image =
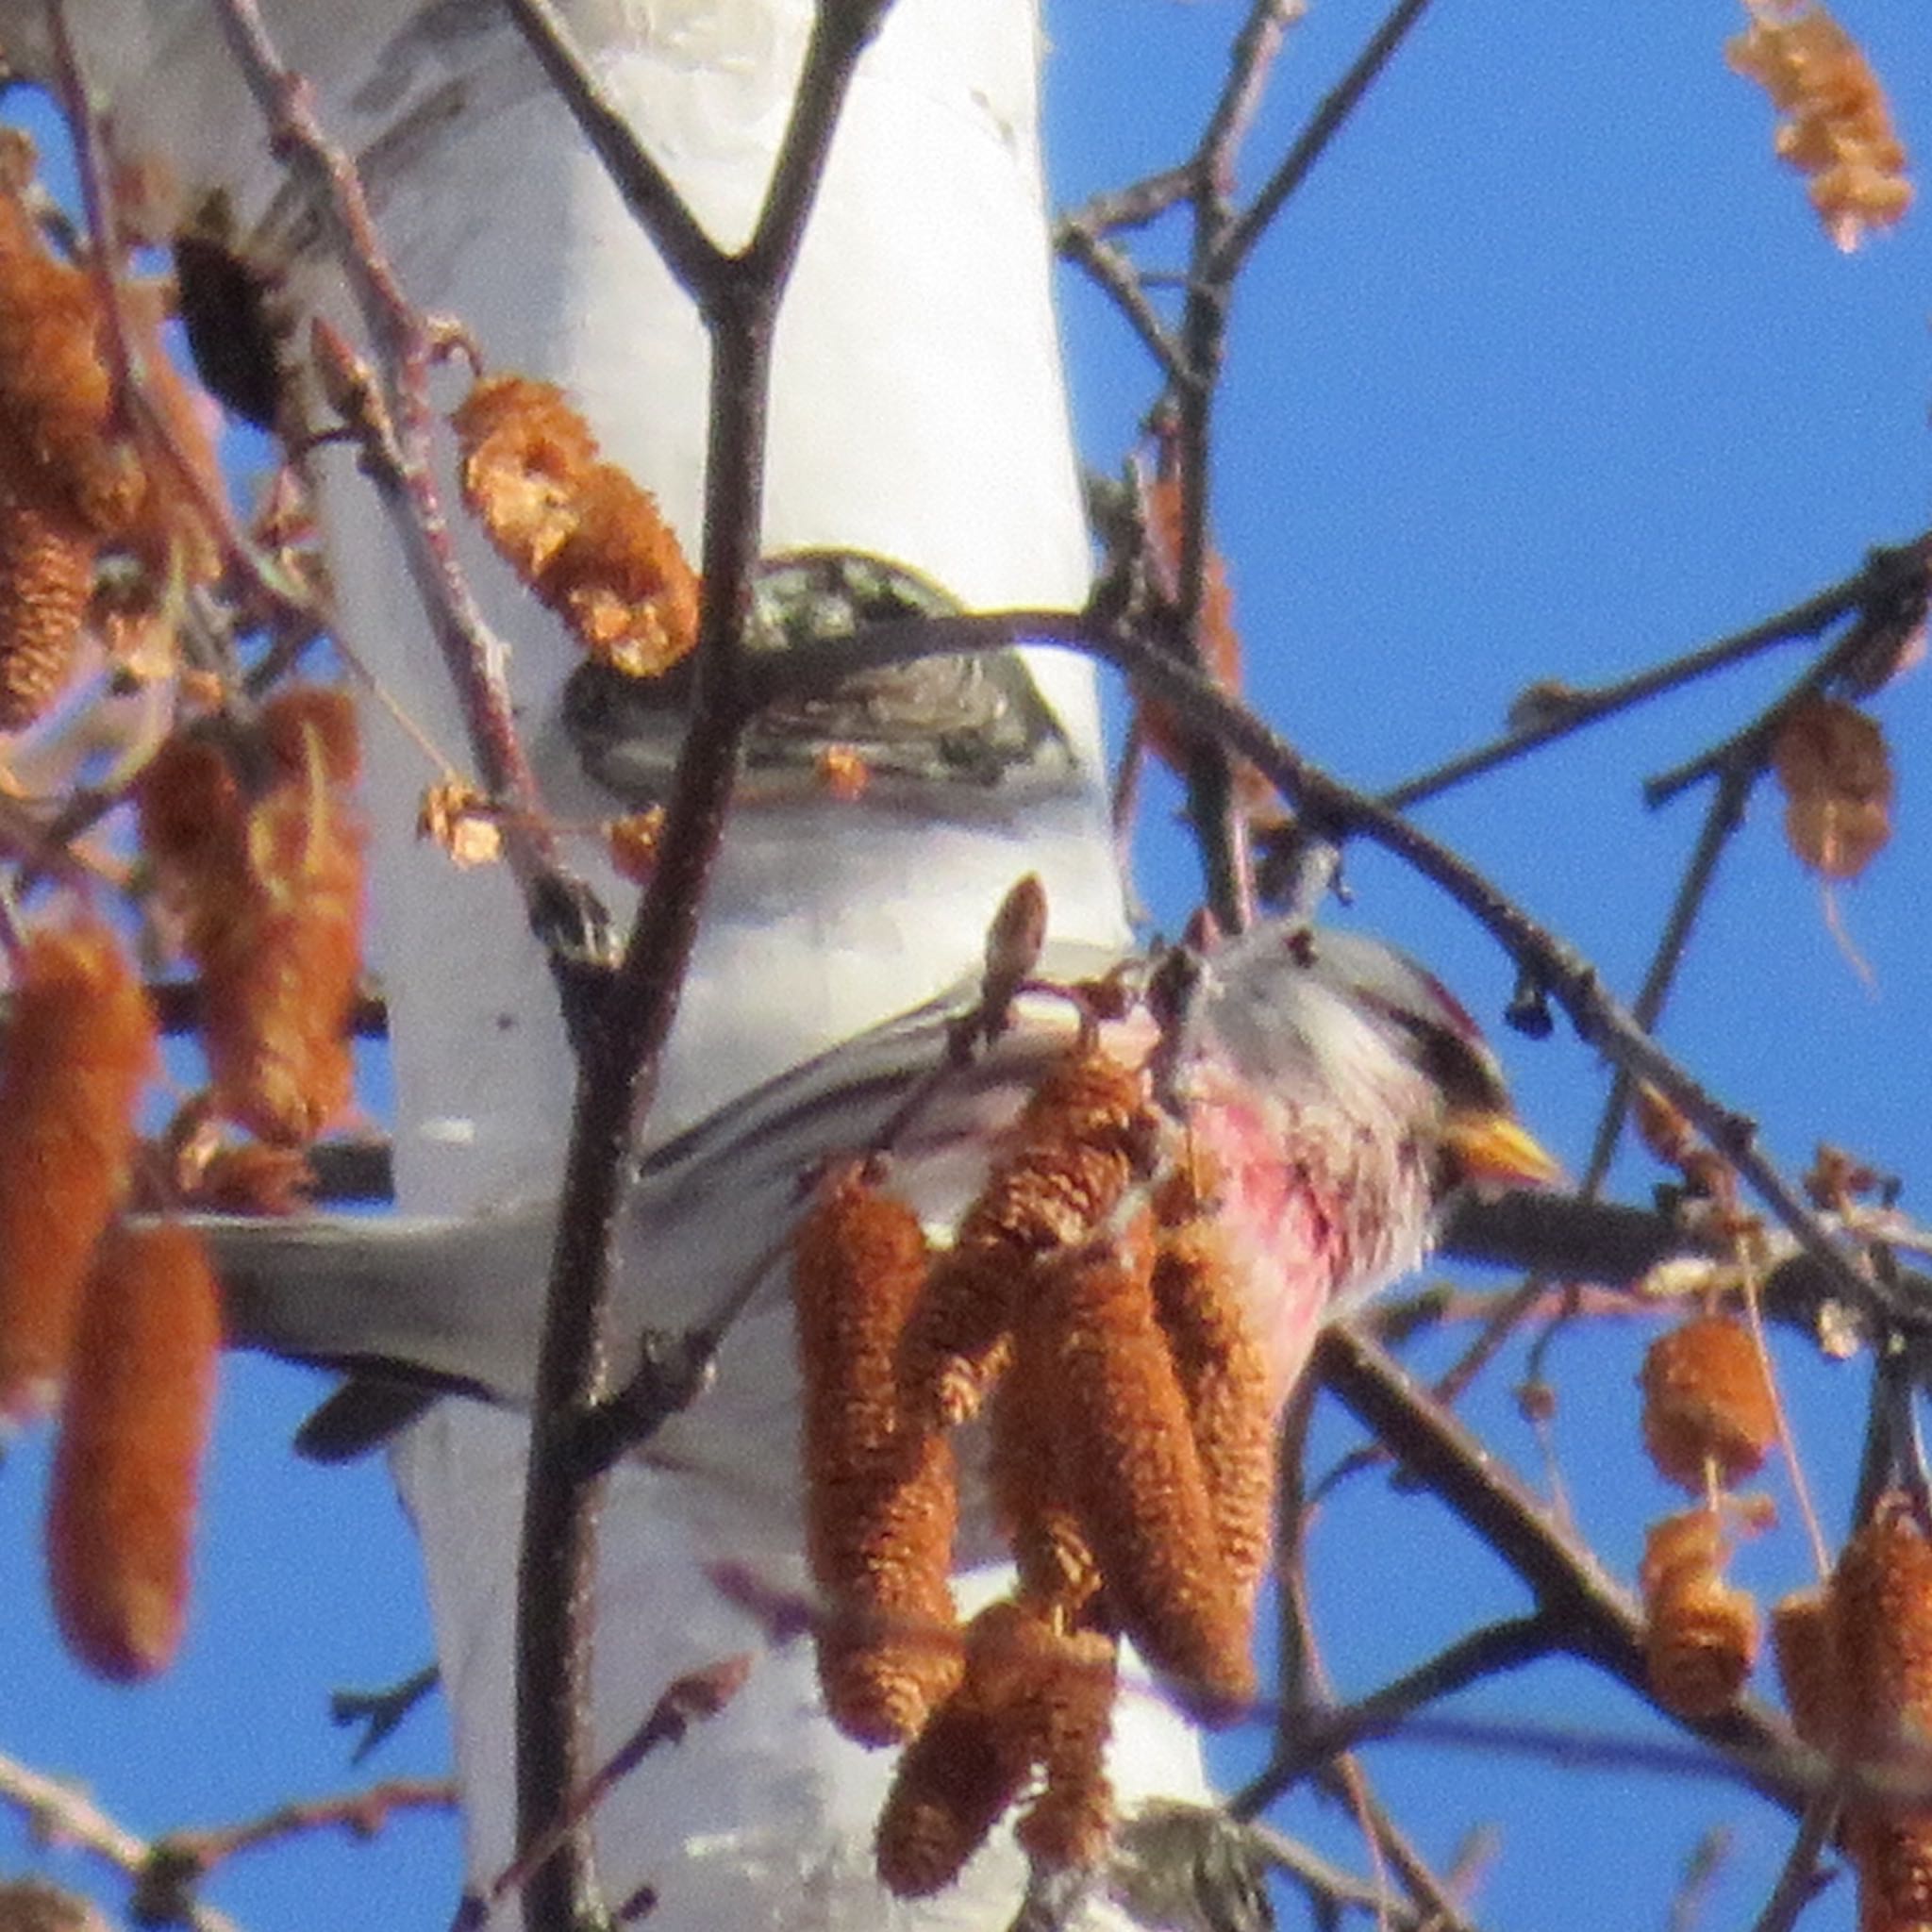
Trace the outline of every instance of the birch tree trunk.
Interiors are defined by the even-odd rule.
[[[806,547],[871,552],[917,570],[969,608],[1079,603],[1090,562],[1052,306],[1038,127],[1036,0],[900,0],[859,65],[777,332],[763,538],[766,555]],[[284,58],[314,83],[324,126],[358,158],[385,247],[412,303],[464,323],[491,366],[560,382],[697,554],[708,417],[708,342],[692,306],[639,229],[507,17],[489,6],[270,0],[261,10]],[[891,1905],[871,1874],[871,1833],[891,1761],[839,1739],[820,1708],[808,1644],[773,1650],[706,1579],[707,1563],[742,1562],[781,1590],[805,1587],[791,1483],[771,1474],[793,1455],[786,1343],[726,1349],[720,1374],[772,1377],[735,1486],[662,1458],[620,1469],[603,1508],[593,1711],[600,1755],[627,1736],[674,1676],[751,1648],[758,1662],[730,1709],[625,1780],[597,1817],[598,1857],[612,1900],[649,1884],[659,1927],[1003,1926],[1020,1902],[1024,1863],[1002,1839],[951,1892],[919,1909]],[[775,786],[736,807],[647,1134],[657,1140],[803,1058],[937,991],[974,965],[989,914],[1023,871],[1042,875],[1057,936],[1113,944],[1125,936],[1090,667],[1062,653],[1025,654],[1061,738],[993,787],[902,783],[841,804],[807,783]],[[404,1212],[480,1216],[555,1192],[573,1099],[572,1065],[545,958],[502,869],[459,872],[413,830],[428,769],[418,748],[375,709],[368,719],[378,960],[391,1016],[397,1204]],[[513,1855],[515,1557],[527,1431],[520,1417],[445,1401],[402,1441],[394,1467],[420,1533],[465,1798],[471,1880],[485,1885]],[[602,82],[717,241],[741,242],[763,202],[812,18],[808,0],[579,0],[565,9]],[[249,230],[278,238],[291,315],[354,320],[338,271],[300,217],[213,14],[197,0],[75,5],[80,58],[152,202],[184,218],[218,187]],[[348,448],[316,459],[343,637],[437,744],[458,756],[463,724],[385,513]],[[547,807],[562,822],[608,815],[558,719],[576,649],[470,532],[461,555],[501,638],[522,728]],[[1121,1794],[1204,1795],[1195,1740],[1153,1696],[1127,1697],[1114,1756]],[[0,7],[16,57],[34,62],[41,8]],[[628,894],[588,846],[572,854],[621,915]],[[475,1291],[539,1297],[541,1280],[503,1280]]]

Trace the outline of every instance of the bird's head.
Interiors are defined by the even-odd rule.
[[[1514,1117],[1500,1068],[1470,1014],[1432,974],[1392,948],[1357,935],[1277,922],[1264,924],[1199,956],[1185,999],[1176,1075],[1192,1131],[1211,1147],[1230,1185],[1232,1212],[1258,1258],[1255,1293],[1264,1328],[1280,1330],[1283,1358],[1306,1352],[1300,1335],[1324,1308],[1357,1300],[1420,1262],[1442,1201],[1459,1186],[1530,1186],[1554,1179],[1557,1166]]]

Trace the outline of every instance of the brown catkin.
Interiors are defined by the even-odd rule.
[[[1645,1447],[1661,1475],[1694,1493],[1702,1492],[1707,1480],[1707,1464],[1713,1465],[1719,1484],[1728,1487],[1757,1471],[1776,1439],[1776,1400],[1749,1325],[1733,1314],[1700,1315],[1654,1340],[1645,1353],[1639,1379],[1644,1396],[1641,1424]]]
[[[1840,1685],[1840,1745],[1847,1761],[1867,1771],[1920,1773],[1932,1723],[1932,1550],[1906,1495],[1887,1494],[1844,1548],[1828,1589],[1831,1647]],[[1858,1876],[1860,1932],[1919,1932],[1932,1922],[1932,1808],[1890,1806],[1869,1799],[1849,1807],[1843,1833],[1847,1852]]]
[[[1932,1813],[1890,1815],[1874,1810],[1858,1810],[1847,1818],[1842,1828],[1843,1846],[1858,1878],[1858,1932],[1924,1932],[1932,1924]]]
[[[1143,1210],[1118,1239],[1062,1260],[1047,1271],[1025,1312],[1016,1347],[1051,1365],[1041,1370],[1058,1389],[1064,1425],[1077,1460],[1075,1485],[1080,1519],[1100,1564],[1108,1611],[1193,1715],[1209,1724],[1232,1722],[1257,1694],[1248,1606],[1232,1581],[1174,1364],[1156,1318],[1152,1286],[1156,1251],[1152,1218]]]
[[[362,828],[349,803],[329,787],[276,786],[253,808],[248,822],[251,878],[243,916],[203,952],[204,1033],[216,1101],[226,1115],[270,1143],[305,1144],[348,1108],[355,1083],[350,1024],[359,969],[363,864]]]
[[[1809,199],[1837,247],[1850,251],[1870,229],[1901,221],[1913,197],[1904,145],[1897,137],[1881,85],[1857,44],[1822,4],[1795,6],[1753,5],[1751,26],[1725,48],[1730,66],[1762,85],[1782,116],[1775,142],[1777,156],[1809,177]]]
[[[241,874],[247,859],[242,792],[228,763],[215,744],[205,737],[176,735],[163,743],[144,771],[136,795],[139,840],[147,859],[163,874],[163,883],[176,897],[190,899],[225,878]]]
[[[532,585],[541,599],[560,614],[588,652],[625,674],[640,677],[658,675],[678,663],[695,646],[700,614],[700,587],[654,497],[618,467],[600,463],[589,472],[577,499],[575,525]]]
[[[1693,1510],[1662,1520],[1649,1529],[1640,1579],[1646,1613],[1644,1646],[1649,1683],[1659,1704],[1678,1716],[1694,1719],[1713,1716],[1731,1706],[1757,1657],[1757,1633],[1755,1605],[1749,1594],[1727,1584],[1722,1575],[1723,1526],[1713,1510]]]
[[[1153,1281],[1156,1307],[1185,1401],[1231,1588],[1250,1614],[1273,1547],[1276,1467],[1267,1360],[1250,1324],[1223,1230],[1210,1220],[1197,1219],[1162,1234]]]
[[[65,685],[75,659],[92,591],[98,540],[73,514],[36,492],[22,489],[8,470],[0,464],[0,731],[21,730],[41,716]]]
[[[895,1364],[901,1331],[925,1278],[927,1246],[916,1214],[851,1168],[825,1183],[795,1239],[792,1277],[804,1396],[803,1436],[808,1553],[814,1579],[828,1600],[828,1617],[817,1637],[820,1679],[833,1721],[844,1734],[869,1745],[903,1741],[958,1680],[960,1664],[950,1577],[957,1503],[952,1448],[942,1434],[910,1426],[901,1415]]]
[[[1080,1519],[1075,1491],[1076,1468],[1049,1353],[1036,1351],[1018,1356],[994,1391],[991,1406],[990,1477],[999,1524],[1013,1551],[1022,1592],[1028,1601],[1067,1618],[1075,1615],[1092,1600],[1102,1584],[1098,1561]]]
[[[631,675],[656,675],[678,662],[695,645],[700,608],[700,585],[652,494],[616,466],[598,460],[598,445],[588,425],[557,386],[508,374],[479,381],[451,418],[459,441],[463,497],[501,554],[538,597],[560,615],[588,651]]]
[[[1730,1707],[1748,1677],[1757,1654],[1757,1635],[1755,1607],[1749,1594],[1713,1575],[1686,1578],[1652,1603],[1645,1636],[1646,1667],[1652,1690],[1664,1707],[1680,1717],[1695,1719],[1714,1716]]]
[[[353,708],[340,692],[293,685],[278,691],[262,708],[259,732],[271,770],[267,788],[251,802],[221,749],[203,738],[177,739],[162,748],[144,774],[139,803],[142,841],[182,921],[186,950],[200,973],[203,997],[203,1034],[218,1109],[266,1141],[280,1145],[304,1144],[347,1107],[354,1088],[350,1024],[360,964],[364,832],[346,790],[358,768]]]
[[[1903,1496],[1883,1498],[1873,1518],[1846,1543],[1830,1586],[1833,1649],[1843,1686],[1843,1744],[1854,1757],[1882,1758],[1905,1744],[1916,1751],[1932,1732],[1932,1549]]]
[[[1856,878],[1890,841],[1895,777],[1883,728],[1876,720],[1841,700],[1814,697],[1802,701],[1784,720],[1773,746],[1774,768],[1786,793],[1785,827],[1789,844],[1805,864],[1831,878]]]
[[[1046,1787],[1016,1822],[1015,1839],[1038,1864],[1054,1870],[1097,1865],[1110,1840],[1113,1810],[1111,1789],[1103,1760],[1117,1690],[1117,1644],[1110,1636],[1091,1630],[1073,1632],[1058,1640],[1058,1654],[1047,1663],[1037,1695],[1045,1718],[1041,1760]]]
[[[199,1238],[178,1223],[110,1229],[85,1293],[53,1470],[47,1524],[50,1586],[59,1625],[71,1651],[92,1671],[114,1681],[145,1677],[165,1667],[176,1652],[186,1623],[197,1488],[213,1400],[221,1341],[219,1293]]]
[[[569,533],[575,518],[574,501],[585,475],[598,458],[597,440],[557,386],[510,374],[479,380],[451,417],[461,453],[461,484],[465,504],[482,524],[501,554],[526,582],[533,580]]]
[[[98,535],[116,536],[126,528],[146,497],[146,477],[133,451],[113,438],[113,386],[103,346],[104,327],[96,284],[87,272],[50,254],[24,197],[25,177],[0,183],[0,419],[6,425],[10,465],[18,481],[51,507],[66,511]]]
[[[137,1098],[158,1061],[153,1012],[119,939],[106,924],[88,915],[28,934],[17,962],[10,1017],[0,1051],[0,1419],[19,1420],[46,1408],[60,1384],[93,1249],[125,1185]]]
[[[1102,1053],[1074,1051],[1051,1068],[1013,1127],[1009,1150],[964,1217],[951,1248],[940,1257],[908,1330],[901,1358],[901,1378],[913,1411],[950,1425],[971,1419],[1003,1365],[1015,1300],[1022,1294],[1029,1270],[1044,1257],[1081,1241],[1112,1210],[1124,1195],[1152,1128],[1143,1074]]]
[[[1830,1752],[1839,1748],[1842,1683],[1836,1664],[1829,1597],[1824,1589],[1814,1588],[1789,1593],[1773,1607],[1770,1616],[1771,1641],[1780,1687],[1800,1740],[1816,1750]]]
[[[879,1821],[875,1841],[877,1871],[887,1889],[901,1899],[928,1896],[951,1883],[1021,1791],[1045,1747],[1045,1708],[1038,1691],[1056,1643],[1051,1633],[1031,1612],[1011,1602],[998,1602],[982,1610],[967,1628],[965,1671],[960,1682],[902,1755]]]

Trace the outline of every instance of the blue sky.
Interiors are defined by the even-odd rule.
[[[1311,755],[1368,787],[1391,783],[1498,730],[1509,698],[1535,677],[1597,682],[1686,649],[1794,601],[1926,525],[1932,236],[1925,211],[1848,259],[1827,244],[1793,175],[1772,159],[1770,108],[1722,58],[1743,16],[1735,0],[1607,10],[1441,0],[1256,257],[1238,301],[1214,486],[1257,704]],[[43,1447],[29,1440],[0,1474],[0,1645],[10,1687],[0,1747],[42,1770],[74,1774],[136,1830],[219,1822],[351,1783],[342,1737],[324,1718],[328,1690],[406,1675],[428,1651],[406,1527],[379,1468],[322,1474],[291,1461],[280,1446],[319,1386],[299,1373],[238,1359],[228,1372],[200,1577],[201,1621],[175,1674],[132,1695],[88,1684],[51,1641],[37,1568]],[[1929,689],[1923,672],[1875,700],[1899,763],[1898,839],[1841,906],[1876,986],[1863,987],[1825,928],[1817,885],[1786,854],[1769,792],[1731,848],[1664,1034],[1792,1167],[1830,1137],[1907,1175],[1907,1204],[1932,1219],[1924,906],[1932,902],[1932,847],[1919,827]],[[1426,808],[1422,818],[1633,990],[1701,815],[1701,794],[1648,814],[1640,784],[1745,721],[1802,661],[1794,649],[1553,750]],[[1784,1847],[1783,1823],[1723,1789],[1602,1768],[1576,1774],[1399,1745],[1370,1756],[1380,1788],[1440,1859],[1468,1824],[1494,1819],[1505,1836],[1475,1909],[1485,1925],[1662,1926],[1681,1857],[1712,1818],[1740,1832],[1705,1924],[1749,1924]],[[1238,0],[1051,0],[1050,142],[1057,188],[1069,200],[1181,157],[1218,82]],[[1364,1688],[1516,1595],[1433,1508],[1370,1480],[1352,1489],[1321,1526],[1315,1575],[1328,1660],[1342,1687]],[[404,1819],[368,1846],[322,1840],[239,1860],[210,1896],[262,1932],[366,1924],[441,1924],[456,1878],[454,1828]],[[1668,1506],[1635,1445],[1635,1326],[1567,1337],[1553,1354],[1558,1454],[1581,1524],[1627,1574],[1645,1518]],[[1349,865],[1360,920],[1424,956],[1495,1025],[1511,976],[1488,941],[1391,862],[1363,851]],[[1100,300],[1070,282],[1064,310],[1085,451],[1114,467],[1153,391],[1148,365]],[[1787,1348],[1790,1396],[1807,1464],[1840,1531],[1862,1416],[1863,1367],[1825,1368]],[[1561,1035],[1546,1045],[1504,1042],[1526,1115],[1561,1157],[1581,1164],[1604,1083],[1590,1056]],[[1908,145],[1932,145],[1932,35],[1915,0],[1847,0],[1840,10],[1884,76]],[[1275,153],[1372,26],[1375,10],[1323,0],[1293,35],[1251,153]],[[1584,1735],[1643,1733],[1635,1707],[1572,1667],[1495,1689],[1480,1708],[1569,1719]],[[1183,849],[1157,831],[1145,843],[1143,889],[1170,920],[1192,892]],[[1536,1446],[1509,1411],[1506,1364],[1472,1409],[1502,1452],[1536,1469]],[[394,1775],[440,1768],[445,1743],[433,1707],[409,1724],[375,1767]],[[1738,1566],[1767,1595],[1803,1576],[1804,1549],[1788,1524]],[[1849,1897],[1835,1897],[1804,1924],[1849,1926]],[[0,1866],[19,1861],[21,1834],[4,1824]]]

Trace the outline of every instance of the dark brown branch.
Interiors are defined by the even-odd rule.
[[[1145,283],[1129,256],[1100,232],[1070,218],[1060,225],[1058,246],[1062,258],[1085,270],[1114,303],[1168,383],[1176,385],[1184,379],[1184,365],[1170,329],[1146,295]]]
[[[1461,1422],[1411,1379],[1379,1346],[1348,1327],[1331,1327],[1318,1348],[1314,1366],[1324,1384],[1412,1475],[1436,1493],[1526,1585],[1543,1614],[1555,1621],[1566,1651],[1607,1671],[1646,1702],[1650,1701],[1640,1608],[1604,1571],[1591,1549],[1554,1519]],[[1747,1699],[1709,1720],[1674,1720],[1729,1758],[1742,1781],[1789,1810],[1801,1811],[1810,1790],[1795,1768],[1806,1756],[1784,1723]],[[1439,1722],[1432,1733],[1449,1735]]]
[[[702,307],[706,293],[714,287],[726,260],[593,74],[553,0],[504,0],[504,5],[637,223],[688,294]]]
[[[1754,1923],[1751,1932],[1790,1932],[1804,1909],[1832,1882],[1829,1875],[1819,1872],[1819,1861],[1836,1832],[1841,1807],[1835,1798],[1824,1796],[1815,1799],[1807,1809],[1777,1880],[1762,1912]]]
[[[760,531],[771,346],[785,283],[796,256],[846,89],[861,51],[886,10],[876,0],[819,7],[768,203],[744,254],[724,262],[699,305],[712,343],[703,566],[704,597],[688,726],[673,783],[655,874],[640,905],[621,965],[580,1044],[580,1072],[537,1379],[520,1577],[517,1659],[519,1843],[530,1846],[553,1823],[558,1792],[581,1789],[590,1775],[582,1714],[588,1704],[589,1611],[594,1568],[594,1481],[581,1436],[608,1394],[603,1336],[625,1154],[652,1099],[729,803],[745,716],[741,636]],[[575,1828],[538,1868],[525,1891],[525,1921],[535,1932],[575,1925],[596,1905],[588,1832]]]
[[[1715,877],[1718,862],[1740,824],[1752,780],[1746,774],[1726,771],[1716,791],[1632,1009],[1637,1024],[1652,1031],[1661,1016],[1691,933]],[[1620,1069],[1601,1116],[1583,1180],[1584,1191],[1594,1194],[1607,1174],[1618,1141],[1631,1090],[1630,1077]]]
[[[1210,543],[1212,422],[1224,358],[1234,272],[1215,273],[1214,263],[1235,217],[1230,194],[1236,161],[1282,46],[1291,10],[1282,0],[1256,0],[1230,50],[1229,72],[1189,167],[1192,218],[1191,263],[1179,329],[1179,370],[1170,384],[1172,436],[1159,459],[1172,466],[1180,504],[1179,557],[1174,600],[1174,655],[1201,669],[1209,669],[1203,628],[1212,556]],[[1240,931],[1253,920],[1254,886],[1246,816],[1239,799],[1232,762],[1220,739],[1207,734],[1191,740],[1184,775],[1190,822],[1203,860],[1206,903],[1227,931]]]
[[[1056,239],[1069,226],[1078,226],[1098,234],[1110,234],[1124,228],[1140,228],[1160,219],[1189,198],[1193,175],[1188,166],[1166,169],[1124,187],[1101,192],[1063,218]]]

